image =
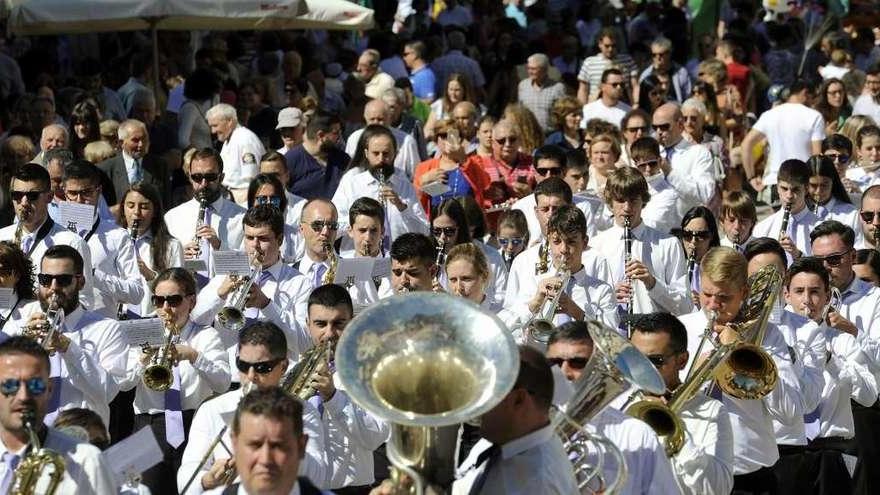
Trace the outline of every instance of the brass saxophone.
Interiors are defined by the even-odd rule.
[[[152,390],[159,392],[167,391],[173,384],[173,367],[175,364],[174,351],[179,335],[180,329],[172,323],[172,314],[166,313],[162,316],[166,334],[164,343],[157,348],[145,344],[142,349],[145,354],[151,354],[150,364],[145,367],[142,380],[145,386]]]
[[[42,447],[36,431],[37,425],[34,409],[28,409],[22,412],[22,421],[29,437],[30,447],[14,472],[12,481],[8,494],[13,495],[31,495],[35,493],[39,482],[43,479],[45,469],[52,468],[48,475],[49,479],[48,484],[40,493],[51,495],[55,493],[62,480],[65,470],[65,462],[63,457],[58,453]]]
[[[338,258],[331,244],[328,242],[324,244],[324,250],[327,255],[329,266],[322,279],[322,285],[332,284],[335,280],[338,263]]]
[[[538,256],[538,260],[535,265],[535,275],[539,275],[543,274],[547,272],[549,268],[549,248],[546,239],[539,245]]]
[[[14,236],[14,243],[17,247],[21,248],[21,246],[23,235],[24,226],[23,221],[20,220],[16,228]]]
[[[281,388],[287,393],[302,400],[306,400],[315,395],[316,391],[310,384],[311,380],[315,373],[326,368],[331,368],[331,360],[335,351],[335,341],[329,339],[319,343],[303,353],[299,362],[285,375],[280,384]]]
[[[781,241],[783,237],[787,235],[787,229],[789,224],[792,206],[790,202],[783,205],[782,221],[780,230],[778,235],[777,240]]]

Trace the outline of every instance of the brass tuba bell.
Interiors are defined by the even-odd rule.
[[[350,322],[339,341],[336,350],[336,373],[343,387],[353,401],[371,413],[392,423],[392,433],[387,445],[388,458],[397,470],[405,472],[413,479],[416,493],[423,493],[428,484],[448,488],[454,479],[456,443],[459,424],[480,416],[500,402],[513,387],[519,368],[518,349],[504,324],[469,301],[445,294],[418,292],[387,298],[366,309]]]

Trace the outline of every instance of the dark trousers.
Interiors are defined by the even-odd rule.
[[[855,454],[858,459],[854,476],[855,487],[854,494],[873,495],[880,493],[880,407],[877,403],[870,407],[864,407],[853,401],[852,406],[855,430]]]
[[[136,387],[128,391],[123,391],[119,392],[109,406],[110,410],[109,424],[107,425],[111,443],[114,444],[126,438],[132,434],[134,430],[134,413],[133,404],[136,391]]]
[[[852,448],[852,441],[836,437],[815,439],[805,446],[779,445],[780,459],[773,468],[777,483],[779,495],[817,495],[848,494],[853,492],[853,481],[841,456]]]
[[[337,495],[369,495],[372,487],[364,485],[366,486],[355,486],[351,487],[339,488],[332,490],[333,493]]]
[[[777,490],[776,479],[771,468],[767,467],[764,467],[751,473],[734,476],[734,486],[731,495],[777,495]]]
[[[146,427],[151,427],[164,456],[163,461],[142,473],[142,483],[148,487],[153,494],[174,494],[179,493],[176,480],[178,470],[180,466],[184,450],[187,444],[188,434],[195,410],[186,410],[182,412],[184,425],[185,438],[183,443],[177,448],[170,447],[166,439],[164,413],[152,414],[139,414],[135,416],[134,423],[136,431]]]

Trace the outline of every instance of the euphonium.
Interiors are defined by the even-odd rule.
[[[574,383],[575,393],[565,406],[564,414],[558,414],[553,420],[555,430],[562,439],[574,466],[575,474],[581,490],[585,490],[600,469],[589,466],[586,456],[588,443],[596,441],[595,436],[585,432],[582,428],[589,420],[630,386],[657,394],[665,390],[663,379],[650,361],[630,343],[615,331],[596,321],[587,321],[588,330],[593,341],[593,352],[579,379]],[[614,483],[609,484],[604,493],[614,493],[622,486],[626,476],[625,464],[619,456],[618,465],[621,469]],[[611,453],[617,458],[620,454],[612,448]],[[606,450],[614,445],[604,444]]]
[[[330,366],[330,361],[333,355],[335,342],[326,339],[303,353],[300,360],[285,376],[280,383],[280,387],[290,395],[297,397],[302,400],[306,400],[315,395],[316,391],[310,384],[311,379],[318,370]]]
[[[246,320],[244,314],[244,309],[250,293],[250,289],[258,278],[262,269],[262,252],[256,251],[251,259],[251,268],[249,273],[245,276],[236,278],[234,287],[227,297],[225,305],[217,314],[217,319],[221,325],[230,330],[237,331],[241,329],[245,324]]]
[[[37,425],[34,411],[30,408],[22,412],[22,422],[29,435],[30,446],[14,472],[13,479],[8,492],[11,495],[32,495],[36,493],[48,495],[54,494],[60,484],[65,472],[65,462],[63,457],[58,453],[42,447],[36,431]],[[44,485],[38,483],[48,475],[48,483]],[[44,472],[48,468],[52,469],[45,477]],[[42,491],[37,492],[38,486]]]
[[[422,494],[429,484],[448,489],[454,478],[459,423],[481,416],[504,398],[514,385],[519,367],[519,353],[510,333],[499,319],[463,298],[427,292],[417,292],[383,299],[367,308],[350,322],[336,346],[336,377],[351,400],[374,415],[391,423],[392,433],[387,445],[388,458],[394,466],[394,473],[404,472],[413,479],[415,493]]]
[[[561,267],[557,275],[560,279],[559,286],[553,298],[545,300],[539,311],[529,319],[523,327],[523,337],[526,343],[533,343],[541,345],[546,345],[555,328],[553,321],[558,307],[560,297],[567,287],[571,277],[570,269],[561,262]]]
[[[782,221],[780,230],[778,235],[777,240],[781,241],[783,237],[787,235],[787,231],[790,219],[792,204],[791,206],[791,201],[783,205]]]
[[[329,264],[329,268],[326,271],[322,279],[322,285],[332,284],[335,280],[338,263],[338,258],[332,246],[329,242],[324,244],[324,249],[327,254],[327,259]]]
[[[65,313],[64,309],[60,307],[60,296],[54,292],[50,299],[46,314],[46,324],[31,326],[25,326],[23,329],[24,336],[28,337],[38,342],[44,349],[50,349],[55,333],[59,331],[65,317]]]
[[[163,344],[157,348],[153,348],[145,344],[142,351],[147,354],[152,354],[150,362],[144,369],[142,380],[145,386],[154,391],[161,392],[167,391],[173,384],[174,379],[173,374],[173,366],[175,365],[174,352],[178,337],[179,329],[172,322],[172,314],[166,313],[163,317],[163,324],[165,328],[166,335]]]

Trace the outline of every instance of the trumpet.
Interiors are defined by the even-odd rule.
[[[142,380],[145,386],[153,391],[164,392],[171,388],[174,380],[173,369],[176,363],[176,350],[175,346],[179,337],[179,328],[172,323],[172,317],[171,313],[164,313],[163,319],[166,335],[163,344],[157,348],[144,344],[141,350],[146,354],[151,354],[150,362],[144,369]]]
[[[546,239],[539,245],[538,256],[538,260],[535,266],[535,275],[539,275],[543,274],[547,272],[549,268],[549,248]]]
[[[571,277],[571,273],[567,266],[563,262],[559,262],[561,267],[557,275],[560,279],[558,286],[553,298],[545,300],[539,311],[528,320],[523,326],[523,338],[526,343],[535,344],[539,346],[545,346],[549,340],[554,330],[555,326],[553,322],[558,306],[560,297],[567,287]]]
[[[22,331],[24,335],[36,341],[45,349],[50,350],[50,354],[54,354],[54,350],[51,350],[55,333],[59,331],[64,320],[65,316],[65,311],[60,305],[60,296],[54,292],[50,299],[46,315],[46,323],[32,326],[25,326]]]
[[[780,230],[777,239],[779,241],[781,241],[783,237],[787,235],[787,231],[790,219],[792,204],[789,202],[783,205],[782,221]]]
[[[335,350],[335,341],[325,340],[304,352],[299,362],[285,375],[280,384],[281,388],[287,393],[302,400],[307,400],[316,394],[316,389],[310,385],[311,378],[320,370],[332,368],[331,363]]]
[[[48,475],[48,481],[46,485],[40,484],[41,494],[51,495],[55,493],[63,478],[65,471],[65,462],[63,457],[58,453],[42,447],[37,432],[37,424],[34,409],[26,409],[22,414],[23,425],[28,434],[30,447],[13,473],[13,477],[8,494],[13,495],[30,495],[37,493],[38,483]],[[44,473],[47,468],[51,468],[48,474]]]
[[[826,304],[821,313],[820,319],[818,320],[820,324],[826,321],[830,312],[832,311],[839,312],[839,310],[842,305],[842,296],[840,291],[836,287],[832,286],[830,290],[830,295],[828,303]]]
[[[260,251],[256,251],[251,259],[251,268],[249,274],[236,279],[233,289],[227,297],[225,306],[217,313],[217,320],[226,328],[234,331],[238,331],[245,325],[246,319],[244,315],[244,309],[249,297],[250,290],[257,279],[262,269],[262,259],[263,255]]]

